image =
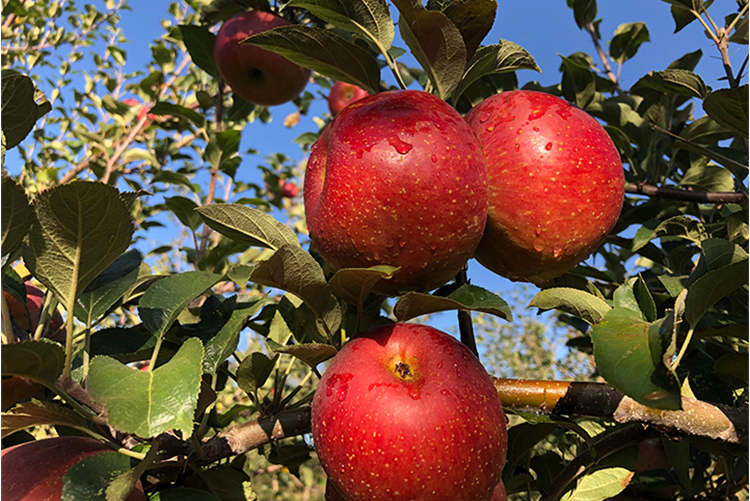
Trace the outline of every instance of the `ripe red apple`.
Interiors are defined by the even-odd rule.
[[[3,291],[9,308],[11,318],[25,331],[31,335],[33,335],[39,323],[45,293],[28,280],[24,283],[26,290],[26,305],[7,292]],[[50,325],[46,337],[61,342],[65,342],[65,333],[64,322],[59,310],[55,309],[50,320]]]
[[[214,48],[214,56],[216,67],[224,80],[236,94],[248,102],[258,105],[270,106],[283,104],[297,97],[305,89],[311,74],[310,70],[301,67],[279,55],[252,45],[239,43],[251,35],[269,30],[276,27],[290,25],[290,22],[269,12],[255,10],[235,15],[223,23],[216,37]]]
[[[281,186],[280,192],[282,197],[288,198],[292,198],[296,197],[299,193],[299,189],[294,183],[290,182],[284,182]]]
[[[594,118],[559,98],[545,93],[529,91],[511,91],[495,95],[481,102],[467,114],[466,119],[477,135],[485,153],[490,190],[488,224],[475,256],[480,263],[490,270],[511,279],[541,284],[566,272],[588,257],[600,244],[616,223],[622,207],[624,192],[624,175],[619,153],[606,131]]]
[[[336,116],[312,147],[305,175],[304,203],[310,237],[316,249],[327,262],[336,269],[388,265],[402,268],[392,279],[380,281],[373,290],[381,294],[394,295],[411,290],[426,291],[439,287],[456,275],[472,255],[482,236],[487,212],[487,183],[484,159],[476,137],[454,109],[434,95],[414,90],[381,92],[352,103]]]
[[[335,116],[344,108],[348,105],[365,97],[369,96],[369,92],[355,85],[337,80],[332,87],[327,100],[331,114]]]
[[[508,501],[507,493],[502,479],[497,485],[493,491],[490,501]]]
[[[446,333],[424,325],[406,323],[379,327],[355,338],[344,346],[324,372],[312,403],[312,431],[315,447],[329,481],[347,501],[454,500],[487,501],[501,477],[507,446],[506,418],[491,379],[477,358],[463,345]]]
[[[112,450],[93,438],[68,436],[51,438],[22,443],[2,450],[1,459],[2,476],[0,477],[2,497],[3,501],[34,501],[60,499],[63,486],[62,476],[77,462],[94,454]],[[126,499],[129,501],[143,501],[147,498],[139,481],[135,488]]]

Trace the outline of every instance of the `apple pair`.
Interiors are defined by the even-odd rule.
[[[391,280],[378,282],[374,291],[388,295],[431,290],[453,278],[471,257],[499,275],[540,284],[568,271],[595,250],[616,223],[623,202],[624,178],[620,155],[603,127],[585,112],[552,95],[527,91],[512,91],[489,97],[470,111],[465,120],[447,103],[424,91],[404,90],[384,92],[361,99],[341,110],[312,147],[305,176],[305,209],[311,240],[318,252],[335,268],[360,268],[384,264],[402,268]]]

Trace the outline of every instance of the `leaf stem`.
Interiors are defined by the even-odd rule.
[[[154,370],[155,366],[163,340],[163,336],[157,338],[157,340],[153,350],[152,356],[149,363],[148,372],[152,372]]]
[[[7,302],[6,295],[3,293],[0,299],[2,311],[2,323],[4,339],[3,342],[8,344],[16,341],[15,335],[13,332],[12,324],[10,316],[9,308]]]
[[[679,364],[686,352],[688,345],[689,345],[694,333],[694,328],[691,326],[687,334],[684,342],[680,350],[680,351],[675,359],[672,363],[670,367],[673,372],[677,368]]]

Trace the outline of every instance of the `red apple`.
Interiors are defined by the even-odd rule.
[[[335,487],[333,483],[327,480],[326,487],[324,497],[325,501],[346,501],[339,491]]]
[[[365,97],[369,96],[369,92],[355,85],[337,80],[332,87],[327,100],[331,114],[334,116],[338,114],[343,108],[352,103]]]
[[[521,280],[539,284],[563,274],[588,257],[600,245],[619,217],[624,198],[624,175],[619,153],[606,131],[594,118],[559,98],[545,93],[529,91],[511,91],[495,95],[481,102],[467,114],[466,119],[477,135],[485,153],[490,190],[488,225],[475,257],[485,267],[512,280]]]
[[[380,327],[354,338],[336,355],[324,373],[312,403],[312,431],[315,447],[328,479],[347,501],[453,500],[487,501],[500,480],[507,447],[506,418],[491,379],[477,358],[469,350],[450,335],[425,325],[407,323]]]
[[[493,491],[490,501],[508,501],[507,493],[502,479],[497,485]]]
[[[336,116],[312,147],[305,175],[304,203],[310,237],[316,249],[327,262],[336,269],[386,265],[402,267],[392,279],[379,282],[374,290],[380,294],[395,295],[407,291],[426,291],[439,287],[456,275],[472,255],[481,238],[487,214],[487,182],[483,155],[475,136],[456,111],[437,97],[422,91],[403,90],[379,93],[352,103]]]
[[[258,47],[240,42],[252,35],[277,27],[290,25],[290,22],[269,12],[255,10],[238,14],[223,23],[216,37],[214,48],[214,56],[216,67],[224,80],[236,94],[248,102],[258,105],[270,106],[283,104],[297,97],[305,88],[311,75],[310,71],[291,62],[282,56]]]
[[[294,183],[290,182],[284,182],[281,186],[280,192],[282,197],[288,198],[292,198],[296,197],[299,193],[299,189]]]
[[[3,501],[29,501],[60,500],[63,484],[62,476],[77,462],[94,454],[111,450],[98,441],[91,438],[69,436],[44,439],[20,444],[3,449],[1,455],[2,478],[0,477],[2,497]],[[135,488],[126,499],[129,501],[145,501],[147,498],[139,481]]]
[[[31,335],[33,335],[39,323],[45,293],[29,281],[25,281],[26,295],[26,305],[7,292],[3,291],[9,308],[11,318],[25,331]],[[65,333],[64,322],[59,310],[55,309],[50,320],[50,325],[46,337],[61,342],[65,342]]]

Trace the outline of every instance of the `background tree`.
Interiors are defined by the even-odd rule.
[[[276,11],[295,24],[286,31],[262,33],[249,40],[313,71],[312,80],[282,123],[312,125],[296,138],[298,158],[279,152],[248,168],[254,150],[241,151],[242,140],[270,122],[274,109],[243,102],[219,78],[212,51],[218,24],[245,7],[225,0],[173,3],[145,67],[131,71],[119,17],[131,6],[123,0],[83,6],[70,2],[3,1],[2,63],[3,184],[2,189],[3,447],[48,436],[89,436],[117,452],[93,455],[61,478],[67,499],[123,499],[136,486],[153,499],[322,499],[325,479],[309,439],[309,404],[320,373],[347,336],[381,322],[415,320],[447,324],[445,310],[459,310],[461,340],[472,340],[466,312],[471,312],[480,358],[495,377],[499,395],[512,417],[504,482],[512,499],[602,499],[622,493],[649,499],[747,499],[747,244],[748,88],[746,83],[747,1],[729,7],[696,0],[654,3],[653,8],[670,8],[676,30],[708,35],[716,52],[704,55],[698,42],[667,68],[655,68],[626,89],[620,74],[650,35],[645,23],[620,24],[611,40],[602,37],[596,2],[567,1],[575,24],[592,39],[593,51],[561,56],[559,81],[529,81],[521,87],[559,95],[599,119],[615,142],[625,165],[626,197],[620,220],[594,257],[537,291],[519,286],[501,293],[465,283],[429,294],[408,293],[393,301],[367,292],[384,270],[335,273],[308,252],[302,199],[282,190],[287,181],[299,186],[306,154],[331,117],[310,115],[311,104],[339,79],[373,91],[402,87],[431,91],[463,113],[494,93],[518,88],[521,70],[539,70],[531,54],[513,42],[483,39],[504,8],[489,0],[411,2],[295,0],[278,5],[252,1],[255,9]],[[38,325],[23,329],[9,312],[12,298],[25,304],[28,279],[46,291]],[[703,57],[714,57],[726,75],[714,90],[694,71]],[[56,308],[65,312],[67,338],[61,343],[47,339]],[[660,453],[667,461],[646,463]]]

